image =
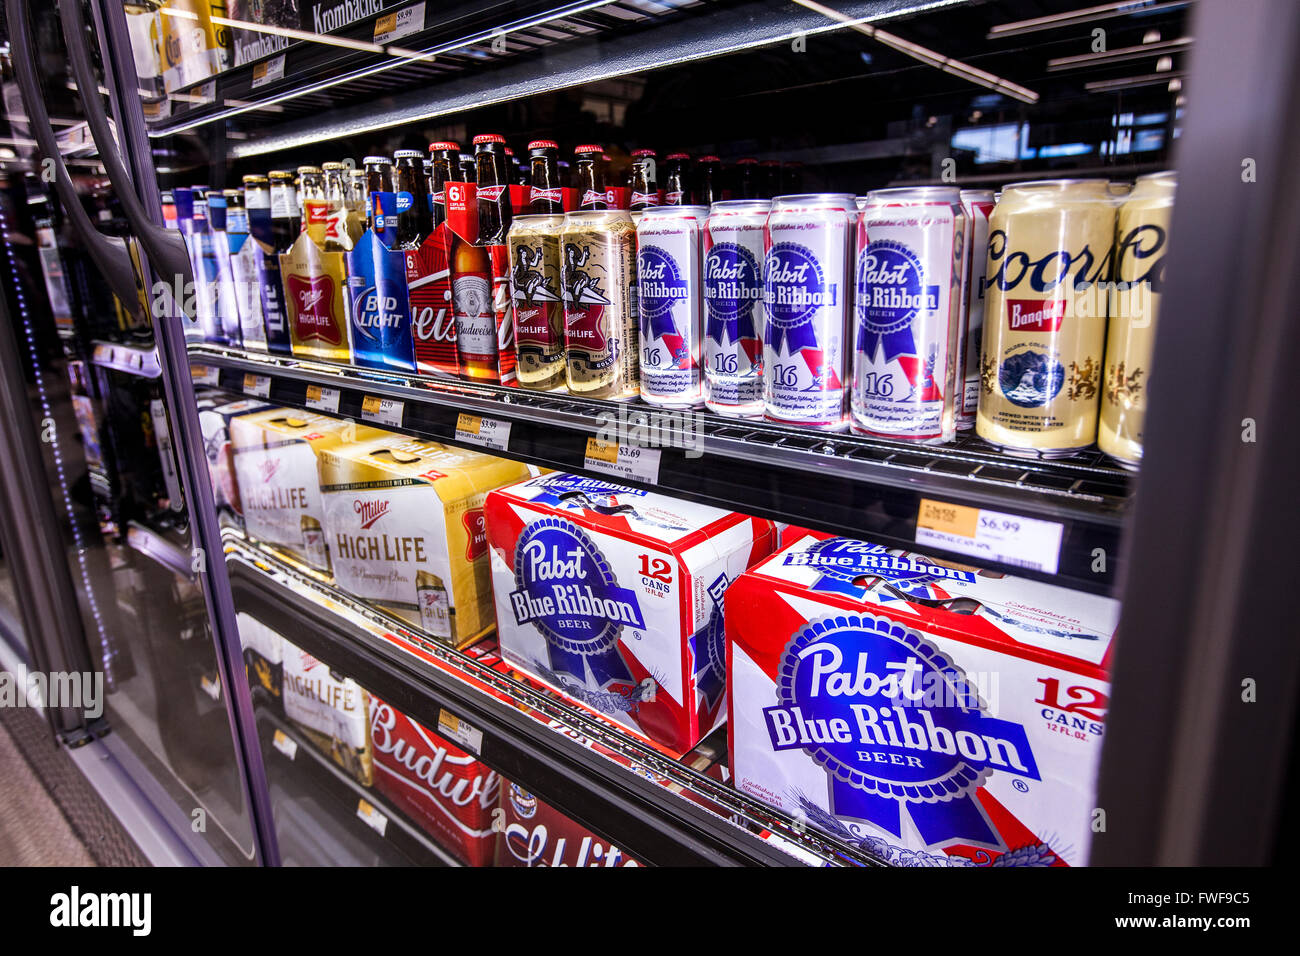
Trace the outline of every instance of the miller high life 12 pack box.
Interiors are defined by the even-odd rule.
[[[723,610],[726,590],[749,565],[770,553],[775,542],[772,522],[585,477],[559,473],[538,477],[489,494],[486,509],[501,655],[509,664],[678,754],[685,752],[723,720],[725,688]]]
[[[267,403],[246,399],[229,402],[222,393],[201,396],[197,403],[199,420],[216,508],[220,519],[242,529],[244,525],[243,509],[236,477],[229,422],[237,416],[265,410],[271,407]]]
[[[1109,693],[1106,665],[1120,605],[1113,600],[843,538],[809,535],[742,575],[727,596],[730,767],[737,788],[898,865],[1076,865],[1086,863],[1094,806],[1094,789]]]
[[[486,492],[527,476],[526,465],[484,454],[397,435],[386,435],[364,443],[334,446],[321,452],[319,464],[325,526],[337,586],[351,594],[386,607],[440,641],[460,647],[481,638],[494,624],[483,510]]]

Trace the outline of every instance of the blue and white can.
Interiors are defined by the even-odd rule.
[[[637,226],[637,262],[641,357],[640,366],[641,398],[651,404],[672,408],[695,408],[705,404],[700,366],[702,325],[701,241],[708,207],[688,205],[646,208]]]
[[[710,410],[729,417],[760,418],[763,414],[763,285],[764,231],[771,204],[769,200],[725,200],[713,203],[705,226],[703,271],[705,320],[703,355],[706,405]]]
[[[807,194],[775,197],[765,228],[764,291],[764,343],[763,394],[766,420],[830,431],[843,431],[847,426],[846,399],[851,343],[849,336],[852,229],[857,213],[854,197],[849,194]]]
[[[858,221],[855,281],[854,355],[851,410],[855,433],[926,443],[949,442],[956,436],[956,412],[961,407],[960,341],[963,307],[966,220],[957,187],[925,186],[872,191]]]

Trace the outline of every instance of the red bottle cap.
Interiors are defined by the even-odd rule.
[[[506,141],[504,136],[500,134],[478,134],[473,139],[473,145],[478,145],[490,143],[495,143],[504,144]]]
[[[667,155],[666,160],[670,161],[677,160],[689,160],[690,158],[689,154],[684,152],[675,152]]]
[[[656,154],[655,150],[651,149],[640,149],[635,151],[631,154],[633,158],[649,156],[653,158]]]
[[[707,155],[699,158],[699,163],[715,162],[713,163],[720,162],[719,157],[714,155]]]
[[[586,153],[603,153],[603,147],[598,145],[580,145],[575,148],[575,155]]]
[[[558,149],[558,144],[552,140],[536,140],[529,143],[527,148],[531,151],[535,149]]]
[[[743,165],[758,164],[758,159],[751,157],[745,157],[737,160],[737,165]]]
[[[448,141],[432,142],[429,147],[429,152],[444,151],[460,152],[460,147],[458,143]]]

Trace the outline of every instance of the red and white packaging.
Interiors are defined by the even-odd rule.
[[[493,827],[493,813],[498,801],[500,778],[480,761],[378,698],[370,697],[370,735],[373,755],[375,788],[426,830],[441,845],[468,866],[491,866],[497,837]]]
[[[723,601],[728,587],[750,564],[769,554],[776,536],[772,522],[577,475],[556,472],[490,492],[485,504],[500,653],[511,665],[676,754],[685,753],[724,719]]]
[[[453,253],[449,258],[453,291],[462,276],[473,279],[476,284],[486,279],[489,284],[496,329],[496,374],[499,384],[513,387],[517,382],[513,308],[509,287],[509,258],[507,245],[484,247],[488,259],[487,276],[478,271],[457,273],[457,258]],[[447,241],[446,247],[451,253],[457,240],[476,246],[479,239],[477,186],[472,183],[447,183],[445,190]],[[526,195],[525,187],[511,187],[511,201],[515,203],[517,195]]]
[[[635,867],[641,865],[616,847],[591,832],[516,784],[505,783],[501,789],[499,822],[502,828],[496,851],[496,867]]]
[[[730,768],[737,788],[899,865],[1079,865],[1087,861],[1095,803],[1094,792],[1109,692],[1106,664],[1119,610],[1117,601],[843,538],[807,536],[740,577],[728,594],[727,634]]]
[[[436,227],[419,249],[406,251],[406,265],[413,330],[415,358],[419,373],[442,378],[455,379],[459,377],[459,363],[457,330],[452,304],[452,291],[449,255],[451,248],[451,232],[445,221]]]

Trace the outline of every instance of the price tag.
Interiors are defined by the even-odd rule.
[[[916,542],[970,555],[976,558],[1051,573],[1057,573],[1064,524],[922,498],[917,519]]]
[[[309,385],[306,394],[306,405],[313,410],[329,413],[338,413],[340,398],[341,391],[317,385]]]
[[[458,417],[455,436],[460,441],[499,451],[506,451],[508,448],[511,422],[461,413]]]
[[[245,394],[265,398],[269,396],[271,381],[270,376],[262,376],[249,373],[244,375],[243,386],[243,390]]]
[[[282,731],[278,729],[273,733],[273,746],[286,757],[291,760],[295,759],[298,746],[296,742]]]
[[[593,437],[587,440],[584,464],[585,469],[624,479],[631,478],[652,484],[657,483],[661,450],[605,442]]]
[[[380,424],[400,427],[403,419],[404,403],[396,400],[367,395],[363,397],[362,412],[362,417],[367,421]]]
[[[481,754],[482,748],[482,732],[456,716],[445,709],[440,709],[438,725],[439,734],[458,743],[466,750],[476,754]]]
[[[425,4],[422,2],[378,18],[375,24],[374,43],[384,44],[412,33],[418,32],[424,28]]]
[[[213,367],[200,364],[191,364],[190,368],[192,380],[195,384],[206,385],[219,385],[219,369]]]
[[[381,836],[385,836],[388,818],[362,797],[358,802],[357,814],[360,819],[374,830]]]
[[[285,69],[285,55],[282,54],[269,60],[258,63],[254,67],[251,88],[255,89],[283,78]]]

